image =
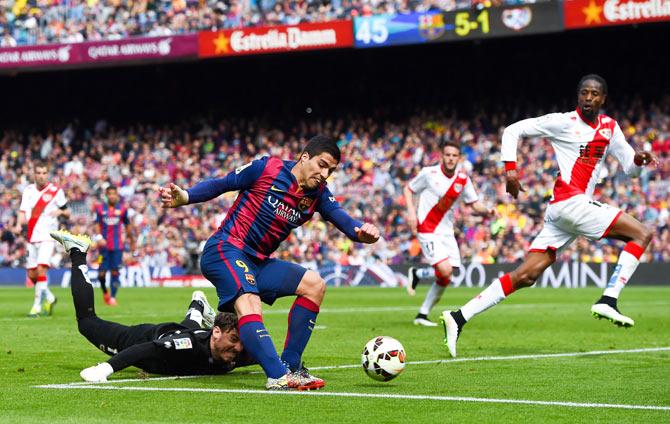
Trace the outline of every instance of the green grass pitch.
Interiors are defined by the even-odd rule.
[[[590,422],[670,423],[670,288],[630,287],[623,292],[619,307],[637,321],[633,329],[622,329],[590,317],[589,306],[601,294],[599,289],[530,289],[514,294],[507,301],[470,322],[459,340],[459,360],[451,361],[442,342],[442,328],[417,328],[411,323],[427,287],[422,286],[416,297],[409,297],[403,289],[357,288],[329,288],[304,360],[313,373],[325,379],[328,385],[318,393],[266,393],[260,367],[243,368],[225,376],[162,380],[143,379],[134,367],[111,376],[118,381],[95,388],[81,386],[78,371],[107,358],[78,334],[69,289],[54,289],[59,300],[54,317],[33,319],[25,317],[32,302],[32,290],[21,288],[1,288],[0,347],[0,423],[109,423],[113,422],[164,423],[245,423],[323,422],[334,423],[377,422],[385,423],[502,422]],[[129,324],[147,322],[180,321],[192,295],[189,289],[121,289],[118,308],[107,307],[96,290],[97,313],[103,318]],[[376,335],[389,335],[404,343],[408,362],[405,372],[392,382],[380,383],[368,378],[358,364],[364,343]],[[288,310],[293,300],[289,297],[266,309],[264,319],[279,349],[283,346]],[[450,288],[431,316],[435,320],[441,310],[460,305],[477,293],[478,289]],[[211,302],[216,300],[214,289],[205,290]],[[58,388],[35,387],[61,384]],[[630,404],[640,409],[623,409]]]

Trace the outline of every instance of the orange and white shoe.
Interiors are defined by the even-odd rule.
[[[290,372],[279,378],[267,378],[266,390],[297,390],[299,391],[314,390],[322,389],[325,385],[325,381],[317,377],[311,375],[305,367],[301,365],[301,369],[293,372]]]
[[[118,306],[118,304],[116,298],[112,297],[110,297],[110,299],[108,303],[109,306]]]
[[[302,363],[300,369],[297,370],[290,373],[291,377],[297,380],[298,385],[297,385],[296,389],[300,391],[309,390],[317,390],[323,388],[325,385],[325,381],[322,379],[314,376],[310,374],[307,368]]]

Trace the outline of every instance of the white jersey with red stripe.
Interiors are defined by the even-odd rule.
[[[585,121],[578,110],[565,113],[552,113],[539,117],[522,120],[507,127],[502,135],[502,160],[506,162],[517,162],[517,142],[523,137],[544,137],[550,140],[555,152],[560,173],[555,183],[552,203],[567,199],[580,194],[592,197],[598,178],[599,172],[607,154],[611,152],[622,165],[624,172],[628,175],[635,176],[639,174],[641,168],[635,165],[633,161],[635,151],[627,142],[621,129],[615,120],[603,114],[599,115],[596,123],[592,124]]]
[[[457,170],[452,177],[447,177],[440,165],[436,165],[423,168],[409,183],[410,190],[419,196],[417,213],[418,217],[418,232],[445,235],[453,235],[453,207],[460,199],[468,204],[476,202],[478,197],[471,179],[461,170]]]
[[[48,241],[53,241],[49,234],[51,231],[58,230],[58,219],[52,214],[67,203],[63,190],[51,183],[48,183],[41,191],[35,184],[31,184],[24,189],[20,206],[20,210],[25,213],[29,229],[29,242],[34,243]],[[36,210],[36,207],[42,211]]]

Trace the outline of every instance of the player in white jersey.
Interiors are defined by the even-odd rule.
[[[470,206],[478,215],[491,216],[495,211],[486,207],[479,200],[472,182],[465,172],[457,169],[460,158],[460,146],[452,142],[442,142],[440,146],[441,157],[440,164],[423,168],[404,188],[404,194],[407,201],[408,223],[420,242],[423,256],[432,267],[418,269],[411,267],[408,274],[409,280],[408,291],[412,296],[420,278],[436,276],[436,280],[429,290],[414,320],[414,325],[437,326],[435,322],[429,320],[428,315],[430,311],[441,298],[450,281],[453,269],[461,266],[460,252],[454,235],[453,216],[453,209],[459,200]],[[415,194],[418,198],[418,210],[414,207]]]
[[[602,297],[591,308],[592,314],[598,318],[605,318],[622,327],[634,326],[634,320],[618,312],[617,301],[619,294],[637,267],[641,256],[652,239],[652,231],[631,216],[616,208],[593,200],[592,196],[600,169],[607,154],[611,153],[621,164],[625,173],[632,176],[639,175],[642,166],[656,163],[656,159],[650,152],[636,152],[627,142],[617,122],[608,116],[598,113],[607,96],[607,85],[602,77],[592,74],[582,78],[578,85],[577,108],[574,112],[552,114],[520,121],[506,128],[502,137],[502,159],[505,163],[506,175],[506,190],[516,199],[520,191],[526,191],[519,182],[516,167],[516,149],[518,141],[524,137],[544,137],[550,140],[555,152],[560,173],[556,179],[553,196],[545,212],[545,227],[534,240],[523,263],[513,271],[497,279],[476,297],[456,312],[444,311],[441,317],[445,328],[445,341],[452,356],[456,357],[456,342],[466,322],[476,315],[499,303],[516,290],[533,285],[536,280],[556,259],[556,252],[567,246],[579,235],[594,240],[605,238],[627,242]]]
[[[69,212],[66,208],[66,200],[63,190],[48,181],[48,170],[46,165],[41,163],[35,163],[33,167],[34,173],[34,183],[26,187],[23,193],[18,215],[16,232],[20,233],[24,224],[27,224],[28,257],[26,265],[28,276],[35,284],[35,290],[34,303],[28,315],[35,318],[41,314],[48,315],[52,314],[56,299],[52,292],[48,289],[47,272],[55,246],[55,242],[50,236],[50,232],[58,229],[58,217],[69,217]]]

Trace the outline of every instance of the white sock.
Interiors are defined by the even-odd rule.
[[[416,270],[417,277],[422,279],[425,278],[430,278],[435,277],[435,271],[433,267],[428,267],[424,268],[420,268]]]
[[[34,288],[34,300],[33,309],[35,309],[41,311],[42,300],[43,292],[44,294],[44,289],[46,286],[46,282],[36,282]]]
[[[609,280],[603,295],[618,299],[621,291],[625,286],[639,264],[639,260],[632,254],[624,250],[620,254],[618,262],[613,274]]]
[[[51,303],[55,300],[55,296],[50,290],[48,287],[48,282],[43,283],[45,284],[44,289],[43,288],[46,298],[47,302]]]
[[[426,296],[419,310],[420,314],[428,315],[434,306],[438,303],[442,296],[447,286],[443,286],[436,284],[438,283],[433,283]]]
[[[501,283],[499,279],[495,279],[491,284],[491,285],[484,290],[477,296],[471,300],[460,309],[465,320],[468,321],[473,317],[483,312],[499,303],[506,298]]]
[[[203,317],[202,313],[198,310],[194,308],[191,308],[187,311],[186,318],[192,320],[196,322],[202,327],[202,323]]]

